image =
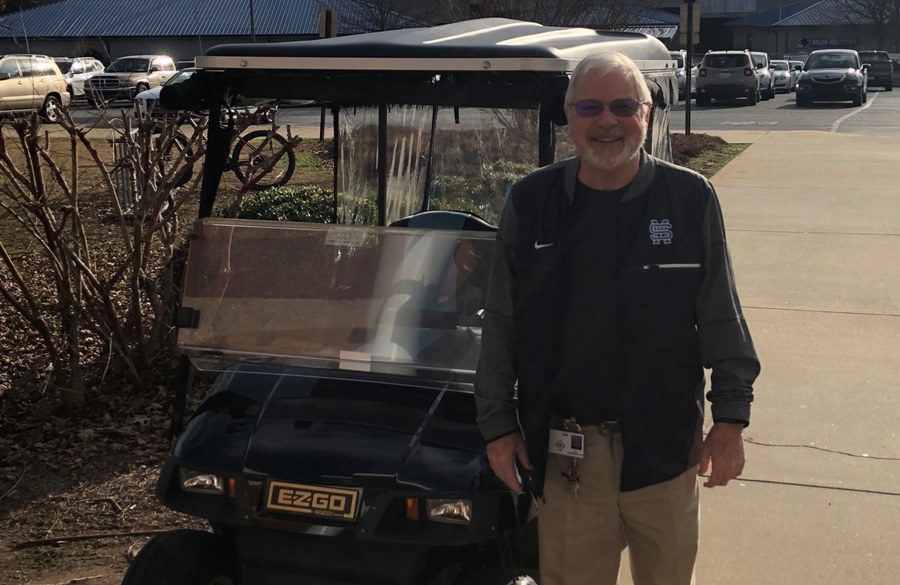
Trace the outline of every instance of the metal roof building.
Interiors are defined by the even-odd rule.
[[[338,35],[349,34],[375,29],[371,7],[357,0],[62,0],[54,3],[0,17],[0,52],[28,52],[65,56],[91,54],[107,62],[121,55],[165,53],[179,59],[190,59],[214,45],[227,42],[245,42],[251,38],[251,5],[253,9],[253,30],[259,42],[308,39],[318,37],[321,10],[332,9],[338,14]],[[413,23],[408,17],[391,13],[388,24],[392,27]]]
[[[876,23],[871,14],[863,14],[857,9],[861,4],[851,3],[846,0],[803,0],[782,7],[743,18],[729,21],[725,24],[733,29],[735,45],[768,52],[777,55],[800,56],[816,49],[835,48],[870,49],[883,48],[889,50],[896,44],[900,44],[900,29],[888,22]]]

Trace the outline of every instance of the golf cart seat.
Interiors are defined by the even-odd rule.
[[[465,230],[472,231],[497,232],[497,227],[490,224],[474,214],[466,212],[438,210],[420,212],[391,222],[390,227],[404,227],[426,229]]]

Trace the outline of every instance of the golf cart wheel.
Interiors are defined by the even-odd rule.
[[[176,530],[157,535],[144,546],[134,560],[123,578],[122,585],[234,585],[237,581],[233,564],[234,553],[228,547],[225,540],[211,533],[194,530]]]
[[[43,120],[48,123],[56,123],[59,119],[61,104],[58,98],[53,95],[48,95],[40,112],[40,115]]]
[[[232,154],[233,168],[235,174],[242,183],[246,181],[251,171],[255,168],[262,168],[272,159],[278,157],[270,169],[264,173],[254,185],[253,189],[258,191],[274,187],[284,186],[291,178],[294,172],[296,161],[296,156],[292,148],[285,148],[289,141],[279,134],[273,133],[269,139],[270,130],[258,130],[246,134],[239,137]]]

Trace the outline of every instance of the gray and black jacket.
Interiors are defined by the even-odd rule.
[[[643,153],[639,172],[621,200],[639,204],[639,212],[617,222],[619,247],[616,283],[623,322],[624,373],[622,435],[624,451],[620,489],[627,492],[675,478],[700,460],[702,445],[704,367],[712,367],[712,388],[708,395],[714,420],[749,422],[752,386],[760,367],[737,297],[720,208],[712,185],[700,175]],[[514,185],[502,214],[485,306],[482,346],[475,387],[479,426],[486,442],[522,430],[534,471],[526,479],[533,494],[542,495],[549,428],[565,317],[566,279],[559,276],[566,253],[565,216],[574,196],[580,160],[574,158],[537,170]]]

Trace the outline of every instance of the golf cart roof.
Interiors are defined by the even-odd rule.
[[[599,52],[619,52],[630,56],[643,71],[675,69],[668,51],[660,41],[646,34],[617,32],[598,32],[587,28],[549,27],[535,23],[499,18],[489,18],[454,23],[435,27],[404,29],[309,41],[222,45],[214,47],[196,61],[199,67],[213,69],[271,69],[353,71],[470,71],[569,72],[585,56]]]
[[[661,41],[642,33],[600,32],[583,28],[546,27],[536,23],[494,18],[460,22],[436,27],[407,29],[309,41],[221,45],[212,48],[196,62],[203,72],[184,84],[161,91],[162,106],[175,110],[205,110],[210,96],[224,92],[250,99],[294,99],[328,107],[393,104],[499,108],[533,108],[552,102],[557,118],[562,121],[562,98],[568,84],[569,74],[582,58],[599,52],[621,52],[634,60],[644,73],[656,104],[664,108],[677,98],[676,64]]]

